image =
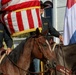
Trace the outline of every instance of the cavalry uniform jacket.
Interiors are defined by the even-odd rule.
[[[0,48],[4,47],[3,46],[3,40],[4,40],[7,46],[7,47],[11,48],[13,44],[13,41],[11,37],[9,37],[4,28],[3,24],[0,22]]]
[[[59,37],[60,34],[51,24],[49,17],[41,17],[42,21],[42,32],[48,31],[48,34],[49,32],[51,36]]]

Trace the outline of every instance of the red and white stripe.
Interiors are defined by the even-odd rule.
[[[2,10],[11,11],[20,9],[32,7],[36,6],[40,6],[40,2],[39,1],[41,0],[1,0],[1,3],[2,7],[1,5]]]
[[[1,0],[1,4],[2,6],[6,4],[12,0]]]

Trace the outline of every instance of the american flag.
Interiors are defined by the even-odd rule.
[[[10,1],[12,0],[1,0],[1,5],[5,5],[6,4]]]
[[[8,29],[13,36],[15,36],[25,33],[31,32],[35,30],[37,28],[41,28],[42,27],[40,13],[40,0],[4,0],[7,2],[6,3],[4,1],[3,8],[2,6],[3,10],[6,10],[7,11],[5,15],[4,14],[3,19]],[[8,2],[6,1],[8,1],[10,2]]]

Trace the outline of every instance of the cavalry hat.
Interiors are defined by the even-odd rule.
[[[41,9],[43,9],[47,7],[49,5],[45,5],[41,0],[40,3]]]
[[[44,4],[45,5],[49,6],[47,7],[52,7],[53,9],[53,3],[50,1],[45,1]]]

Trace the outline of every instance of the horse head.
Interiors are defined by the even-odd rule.
[[[76,74],[76,58],[75,60],[76,56],[76,44],[67,45],[65,46],[61,44],[56,44],[54,48],[54,50],[56,57],[56,66],[57,74],[60,75],[64,75],[62,74],[69,75],[70,75]],[[51,46],[53,50],[53,46],[55,45],[51,45]],[[72,73],[73,73],[74,74],[72,74]]]
[[[39,29],[36,29],[36,35],[37,36],[33,37],[33,48],[32,53],[36,59],[37,58],[43,60],[53,60],[54,58],[54,56],[49,43],[45,37],[45,36],[42,35],[39,31]]]

